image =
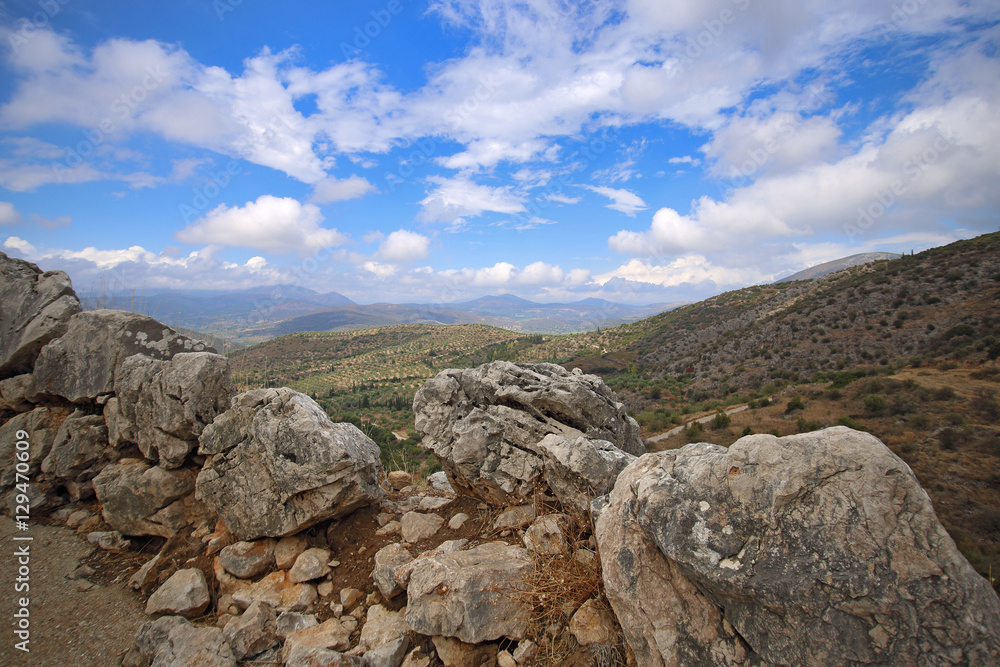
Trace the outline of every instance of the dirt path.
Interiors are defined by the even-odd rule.
[[[0,516],[0,585],[3,619],[0,640],[0,664],[7,666],[56,667],[83,667],[120,665],[122,655],[131,645],[138,627],[145,621],[142,597],[128,589],[125,582],[94,585],[87,590],[89,581],[66,579],[94,549],[70,529],[32,523],[27,531],[17,531],[11,518]],[[18,650],[15,645],[21,640],[14,635],[18,599],[25,596],[29,598],[30,641],[28,654]],[[18,592],[18,550],[27,545],[29,550],[28,593]],[[15,541],[15,537],[31,536],[31,541]]]
[[[696,421],[705,424],[709,423],[714,419],[716,412],[712,414],[692,420],[662,433],[646,438],[650,442],[659,442],[667,439],[676,434],[681,432],[691,423]],[[747,410],[749,406],[744,404],[740,406],[728,409],[725,412],[726,415],[732,415]]]

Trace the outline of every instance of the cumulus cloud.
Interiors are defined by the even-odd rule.
[[[293,198],[280,198],[269,195],[263,195],[253,202],[249,202],[241,207],[218,206],[200,219],[177,233],[177,239],[188,244],[215,244],[237,247],[247,247],[271,252],[284,253],[294,252],[303,255],[324,248],[340,245],[348,238],[334,229],[320,227],[323,217],[318,207],[313,204],[304,204]]]
[[[403,229],[399,229],[389,234],[381,244],[377,253],[379,257],[389,262],[407,262],[423,258],[427,256],[430,242],[430,238],[420,234]]]
[[[0,202],[0,225],[14,225],[18,224],[22,221],[22,217],[13,204],[9,202]]]
[[[511,191],[510,187],[493,187],[475,183],[467,176],[461,175],[451,179],[437,176],[429,177],[427,182],[435,186],[420,203],[422,208],[420,214],[421,220],[457,223],[471,217],[476,217],[488,211],[509,214],[520,213],[526,211],[523,201],[523,197]]]
[[[634,282],[658,285],[662,287],[674,287],[686,284],[697,284],[709,281],[720,286],[752,284],[771,280],[772,276],[756,267],[745,268],[741,269],[715,265],[702,255],[693,253],[678,258],[666,264],[656,264],[645,260],[633,259],[613,271],[596,276],[593,282],[603,285],[616,278]]]

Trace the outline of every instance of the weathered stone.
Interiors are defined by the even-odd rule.
[[[142,462],[135,463],[107,465],[93,481],[95,492],[102,505],[102,513],[105,521],[112,527],[127,535],[152,535],[170,538],[188,523],[187,507],[181,499],[194,492],[196,473],[188,469],[168,470]]]
[[[438,471],[428,476],[428,481],[435,490],[454,494],[455,492],[448,479],[447,474],[443,471]]]
[[[498,515],[493,524],[493,529],[497,531],[522,529],[530,525],[536,519],[536,512],[533,505],[521,505],[506,509]]]
[[[398,586],[404,590],[407,588],[409,580],[413,570],[422,560],[460,551],[468,544],[468,539],[448,540],[431,550],[423,552],[414,559],[395,568],[394,576]]]
[[[409,653],[405,658],[401,666],[402,667],[429,667],[431,660],[431,656],[427,655],[418,647]]]
[[[275,545],[274,552],[275,566],[279,569],[289,569],[294,565],[296,560],[308,547],[308,542],[301,536],[294,535],[281,538]]]
[[[253,578],[266,571],[274,565],[274,556],[275,540],[267,538],[250,542],[238,542],[221,549],[219,553],[220,562],[227,572],[239,578]]]
[[[253,390],[235,397],[230,410],[220,415],[202,433],[200,453],[212,456],[198,476],[197,495],[222,517],[237,538],[246,540],[264,536],[279,537],[295,533],[324,520],[341,517],[361,507],[378,501],[384,494],[379,482],[383,475],[378,446],[351,424],[333,424],[322,409],[310,398],[286,388]]]
[[[414,398],[415,426],[423,435],[422,446],[435,454],[445,468],[452,486],[461,492],[479,497],[493,504],[507,504],[528,498],[541,483],[545,460],[537,445],[546,435],[555,434],[575,440],[580,437],[604,440],[629,453],[642,454],[644,450],[637,423],[626,414],[625,407],[597,376],[572,373],[555,364],[516,364],[508,362],[494,362],[475,369],[443,371],[423,385]]]
[[[405,619],[405,607],[399,611],[390,611],[381,605],[377,604],[369,608],[365,623],[362,629],[360,639],[360,645],[366,650],[374,649],[405,636],[410,630]]]
[[[356,588],[345,588],[340,591],[340,596],[341,604],[345,610],[349,610],[364,598],[364,592]]]
[[[510,591],[525,588],[528,571],[533,567],[525,549],[496,542],[481,545],[473,549],[418,559],[409,578],[406,620],[414,631],[429,636],[441,635],[458,638],[467,643],[478,643],[505,637],[520,639],[526,628],[529,611],[524,602],[511,595]]]
[[[284,662],[284,667],[368,667],[362,658],[345,654],[340,652],[325,648],[296,644],[289,650],[283,651],[283,655],[287,656]]]
[[[293,582],[298,583],[313,580],[324,576],[332,570],[328,564],[331,559],[331,553],[328,549],[314,548],[309,548],[299,555],[289,573],[289,579]]]
[[[60,426],[67,418],[69,411],[63,408],[45,407],[38,407],[28,412],[17,414],[0,426],[0,489],[15,485],[18,460],[15,454],[24,449],[17,449],[17,442],[28,442],[28,469],[26,474],[22,468],[21,472],[34,479],[41,469],[41,465],[50,452]],[[22,431],[29,436],[24,438],[17,435]]]
[[[466,643],[450,637],[440,636],[434,636],[432,640],[439,658],[445,667],[492,667],[497,664],[498,646],[492,643],[475,645]]]
[[[246,609],[254,602],[258,600],[266,602],[281,611],[310,611],[318,598],[316,588],[313,584],[291,582],[286,571],[278,571],[265,576],[255,583],[242,582],[232,589],[231,594],[236,605],[242,609]]]
[[[223,631],[216,627],[196,627],[185,619],[177,616],[166,616],[143,624],[137,633],[135,644],[122,664],[134,667],[190,667],[196,665],[200,667],[236,667],[237,661],[230,648],[223,638]]]
[[[569,630],[579,644],[586,646],[594,644],[611,644],[615,642],[616,626],[614,618],[610,612],[602,607],[597,600],[591,599],[583,603],[570,620]]]
[[[532,641],[528,639],[524,639],[519,642],[512,654],[513,657],[518,664],[525,664],[530,663],[538,652],[538,646]]]
[[[205,427],[219,414],[229,408],[235,390],[231,380],[228,360],[220,355],[203,352],[177,354],[168,360],[157,360],[144,355],[134,355],[125,359],[115,377],[114,386],[116,396],[105,405],[105,415],[114,445],[136,444],[145,457],[168,469],[181,466],[189,454],[198,444],[198,439]]]
[[[454,502],[454,498],[447,498],[432,496],[426,496],[421,498],[416,509],[422,512],[432,512]]]
[[[232,619],[224,626],[223,637],[239,661],[256,655],[278,644],[280,640],[277,634],[277,617],[274,608],[264,602],[256,601],[240,616]]]
[[[83,309],[72,287],[69,277],[62,271],[42,272],[37,265],[15,258],[11,258],[0,251],[0,352],[0,379],[31,372],[41,348],[67,331],[69,319]]]
[[[565,533],[569,522],[569,516],[562,514],[549,514],[538,518],[525,532],[523,542],[527,550],[544,555],[570,554],[571,548]]]
[[[178,615],[193,618],[199,616],[207,607],[211,599],[204,573],[195,567],[176,571],[149,599],[145,610],[147,614]]]
[[[390,599],[403,592],[403,588],[396,582],[396,572],[399,567],[413,560],[411,553],[399,543],[393,543],[379,550],[374,557],[373,581],[386,598]]]
[[[295,631],[304,629],[318,625],[316,617],[312,614],[306,614],[295,612],[283,612],[277,616],[276,631],[278,635],[282,640],[290,634]]]
[[[390,471],[387,475],[387,480],[392,488],[397,491],[398,491],[412,484],[412,477],[408,472],[402,471]]]
[[[329,581],[323,581],[317,585],[317,592],[320,597],[327,597],[333,594],[334,586],[333,582]]]
[[[34,387],[34,377],[29,374],[23,374],[0,380],[0,409],[13,411],[18,413],[33,410],[34,404],[27,398],[36,394]]]
[[[451,518],[448,523],[450,529],[455,530],[460,530],[470,518],[468,514],[464,513],[458,513]]]
[[[403,661],[410,646],[410,639],[406,636],[401,636],[378,647],[365,652],[363,661],[366,667],[399,667]]]
[[[140,354],[156,359],[168,359],[181,352],[214,352],[213,348],[179,334],[169,327],[147,316],[115,310],[95,310],[75,314],[69,321],[65,333],[43,347],[35,363],[33,375],[36,392],[63,397],[72,402],[88,402],[113,393],[115,379],[125,360],[133,355]]]
[[[286,636],[283,651],[283,655],[287,663],[290,652],[297,646],[311,647],[341,651],[350,649],[350,634],[340,623],[337,619],[329,619],[319,625],[291,632]]]
[[[511,653],[506,650],[498,652],[496,663],[498,667],[517,667],[517,661],[513,657]]]
[[[64,421],[57,432],[50,451],[41,466],[41,471],[60,480],[83,482],[91,480],[109,463],[118,457],[108,441],[108,431],[102,415],[86,415],[80,412],[76,412]],[[75,501],[80,498],[71,498]]]
[[[87,535],[88,542],[105,551],[118,553],[126,549],[130,546],[130,542],[124,539],[119,531],[93,531]]]
[[[637,457],[615,447],[611,442],[581,437],[573,439],[559,435],[551,434],[542,439],[537,447],[544,459],[544,478],[549,487],[565,508],[573,509],[585,516],[589,513],[591,499],[610,492],[620,472]]]
[[[402,516],[401,527],[402,535],[404,542],[414,543],[428,538],[436,534],[443,524],[445,520],[441,516],[434,514],[426,514],[415,512],[408,512]]]
[[[596,526],[607,594],[639,664],[741,664],[752,659],[774,664],[991,664],[1000,661],[1000,599],[964,559],[937,520],[927,496],[908,467],[873,436],[837,426],[827,430],[781,438],[765,435],[745,436],[727,449],[703,443],[640,458],[622,473]]]

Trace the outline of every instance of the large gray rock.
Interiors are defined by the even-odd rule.
[[[544,477],[550,489],[565,507],[574,509],[582,515],[588,515],[592,499],[610,492],[618,476],[636,457],[621,450],[608,441],[591,439],[583,437],[572,439],[553,434],[542,439],[537,446],[544,459]]]
[[[743,664],[756,659],[771,664],[996,664],[1000,659],[1000,600],[984,578],[974,571],[937,520],[928,498],[907,466],[873,436],[840,426],[823,431],[780,438],[762,434],[742,438],[727,449],[703,443],[640,458],[622,473],[596,527],[606,591],[639,665]]]
[[[188,568],[176,572],[159,588],[149,597],[145,610],[148,615],[177,615],[193,618],[201,615],[205,610],[210,602],[211,598],[205,575],[199,568]]]
[[[34,480],[36,474],[40,471],[42,463],[48,455],[61,425],[67,417],[70,411],[59,407],[38,407],[31,411],[15,415],[0,426],[0,489],[12,486],[18,479],[16,475],[18,463],[28,463],[27,473],[21,472]],[[28,461],[18,461],[16,455],[18,451],[17,444],[19,442],[28,442]],[[27,439],[18,436],[20,431],[22,435],[27,434]]]
[[[181,335],[172,329],[148,316],[114,310],[96,310],[76,314],[70,320],[63,335],[44,346],[34,364],[34,385],[37,393],[62,397],[72,402],[86,402],[113,393],[115,378],[125,360],[132,355],[140,354],[156,359],[168,359],[181,352],[216,352],[203,343]]]
[[[197,478],[197,495],[221,516],[237,539],[248,540],[265,536],[278,537],[293,534],[324,520],[338,518],[381,499],[385,495],[379,481],[384,477],[378,446],[351,424],[334,424],[316,402],[304,395],[286,388],[253,390],[234,397],[231,409],[217,417],[202,433],[199,453],[211,456]]]
[[[431,636],[440,635],[457,638],[466,643],[474,644],[501,638],[520,639],[525,635],[530,609],[515,592],[525,589],[532,564],[525,549],[500,542],[490,542],[471,549],[417,559],[409,577],[405,620],[416,633]]]
[[[440,460],[457,492],[474,495],[494,504],[508,504],[525,499],[540,485],[545,463],[537,444],[547,435],[556,434],[574,440],[581,437],[608,441],[625,452],[640,454],[645,452],[636,422],[626,414],[625,407],[599,377],[570,371],[553,364],[518,364],[507,362],[494,362],[475,369],[445,370],[426,382],[414,397],[415,426],[423,435],[422,447],[432,451]]]
[[[409,551],[399,543],[393,543],[379,550],[375,555],[374,559],[373,580],[385,598],[390,599],[403,592],[403,588],[396,582],[396,571],[401,567],[412,561],[413,557]]]
[[[259,601],[253,603],[241,616],[234,618],[227,623],[223,631],[223,638],[229,645],[238,660],[242,660],[256,655],[278,644],[281,640],[277,634],[277,616],[274,608],[264,602]]]
[[[109,445],[107,428],[102,415],[86,415],[82,413],[75,413],[64,421],[57,432],[50,452],[42,463],[41,471],[59,480],[68,480],[78,482],[85,482],[91,480],[109,463],[116,458],[114,448]]]
[[[129,463],[107,465],[93,481],[96,496],[101,503],[104,520],[112,527],[126,535],[152,535],[169,538],[189,523],[189,515],[193,512],[199,514],[197,504],[191,494],[195,488],[196,472],[190,469],[168,470],[140,461]]]
[[[180,616],[165,616],[142,625],[137,633],[134,646],[124,658],[122,667],[193,667],[236,667],[237,661],[232,651],[223,638],[223,631],[216,627],[196,627]]]
[[[109,400],[104,411],[113,444],[119,447],[129,443],[137,445],[145,457],[166,468],[180,468],[191,450],[196,448],[202,431],[220,413],[229,408],[235,389],[232,383],[227,359],[217,354],[200,352],[175,354],[170,360],[157,360],[144,355],[133,355],[124,360],[114,380],[115,397]]]
[[[0,251],[0,379],[31,372],[42,346],[65,333],[69,319],[83,309],[73,290],[68,276],[60,271],[43,272],[34,264],[8,256]]]

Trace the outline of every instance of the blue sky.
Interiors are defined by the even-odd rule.
[[[70,274],[78,290],[236,289],[271,284],[298,284],[321,292],[338,291],[359,302],[444,302],[508,292],[544,302],[599,297],[635,303],[698,299],[730,289],[770,281],[805,267],[857,252],[918,250],[998,229],[1000,161],[1000,8],[995,3],[946,0],[759,2],[752,0],[632,0],[573,3],[556,0],[392,0],[355,3],[216,1],[149,2],[38,0],[0,3],[0,246],[3,251]]]

